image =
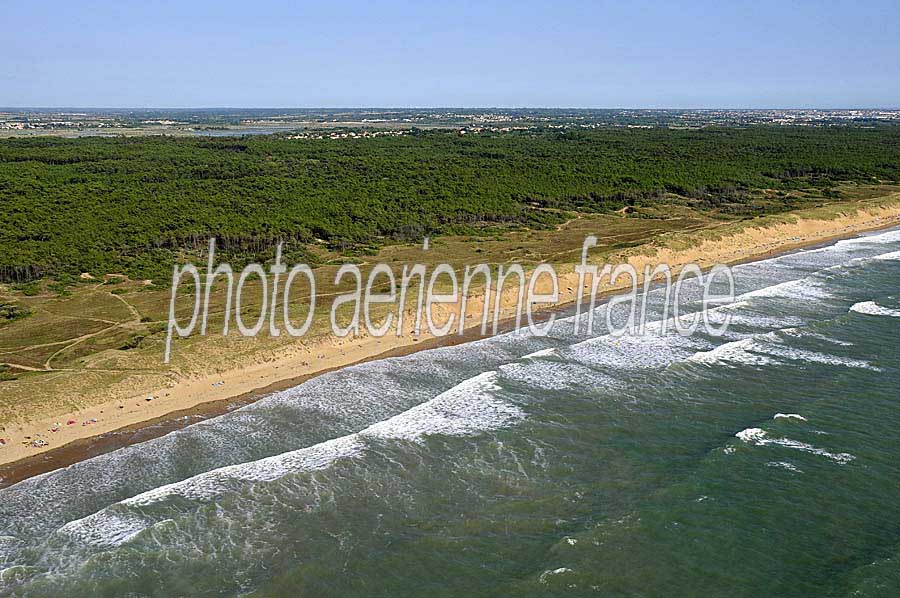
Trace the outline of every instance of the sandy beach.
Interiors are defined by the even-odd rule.
[[[388,335],[384,337],[326,338],[313,345],[291,347],[275,359],[220,373],[180,380],[149,395],[144,393],[125,400],[108,401],[90,408],[8,426],[3,435],[5,444],[0,451],[0,484],[4,485],[123,446],[158,436],[203,418],[214,416],[281,389],[292,387],[315,375],[371,359],[400,355],[447,343],[457,343],[478,338],[480,317],[477,297],[470,297],[470,313],[466,316],[473,324],[465,335],[437,339],[425,334],[417,337]],[[676,238],[631,248],[614,257],[633,264],[640,273],[647,264],[668,263],[674,272],[690,262],[704,267],[750,261],[868,231],[900,225],[900,205],[895,202],[831,218],[815,218],[802,214],[756,225],[748,225],[712,238],[708,231],[681,234]],[[562,309],[573,302],[578,294],[577,278],[569,265],[559,267],[560,302],[543,307],[545,312]],[[514,315],[516,296],[504,294],[502,315],[507,318]],[[36,440],[44,439],[50,446],[34,447]],[[605,293],[614,292],[616,288],[604,288]]]

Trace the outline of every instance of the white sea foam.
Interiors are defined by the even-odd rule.
[[[737,301],[745,301],[752,298],[783,298],[813,300],[827,298],[829,294],[824,286],[807,278],[792,280],[751,291],[742,294],[737,297]]]
[[[497,372],[492,371],[480,374],[427,402],[389,419],[372,425],[358,434],[364,437],[377,437],[389,439],[420,440],[424,435],[437,434],[464,436],[502,427],[524,417],[524,413],[516,406],[492,395],[500,388],[496,385]]]
[[[627,369],[662,368],[677,360],[680,353],[689,353],[696,350],[702,341],[677,334],[668,334],[664,336],[656,334],[645,334],[643,335],[627,335],[619,337],[605,336],[587,340],[573,345],[565,352],[565,356],[587,364],[604,367]]]
[[[801,421],[807,421],[807,419],[801,415],[792,413],[787,414],[781,413],[776,413],[772,419],[795,419]]]
[[[745,442],[754,443],[758,440],[763,439],[766,435],[765,431],[759,428],[747,428],[734,435],[739,439]]]
[[[572,572],[572,569],[565,567],[561,567],[551,570],[545,570],[540,576],[538,581],[542,584],[548,584],[548,578],[552,576],[559,575]]]
[[[502,427],[525,416],[517,406],[491,395],[500,388],[496,385],[497,372],[490,371],[471,378],[426,402],[356,433],[271,457],[212,470],[181,481],[156,488],[127,499],[86,517],[65,524],[59,531],[73,539],[96,546],[115,546],[128,541],[154,522],[135,513],[121,514],[122,509],[148,506],[174,496],[195,500],[207,500],[225,491],[229,484],[246,481],[255,482],[273,481],[293,472],[311,471],[328,467],[338,459],[356,456],[364,452],[368,439],[419,441],[426,435],[437,434],[464,436]]]
[[[742,300],[734,303],[707,310],[707,320],[712,327],[721,327],[727,319],[730,326],[739,326],[764,330],[782,329],[804,325],[804,320],[796,316],[781,316],[765,315],[754,311],[750,301]]]
[[[524,356],[523,355],[523,359],[539,358],[543,357],[547,357],[557,354],[557,348],[548,348],[531,353]]]
[[[876,371],[881,371],[879,367],[874,366],[867,361],[836,356],[828,354],[806,350],[777,345],[766,345],[765,350],[775,356],[787,360],[800,361],[830,365],[835,365],[853,368],[866,369]]]
[[[759,428],[747,428],[737,433],[735,436],[744,442],[758,446],[778,446],[797,450],[825,457],[840,464],[845,464],[855,459],[855,456],[847,453],[833,453],[806,443],[786,438],[775,438],[771,437],[763,430]]]
[[[702,313],[694,312],[680,314],[676,319],[675,315],[665,319],[661,319],[646,323],[644,333],[661,335],[677,333],[676,320],[682,329],[686,329],[696,320],[702,322]],[[711,325],[717,326],[730,317],[732,322],[736,318],[747,317],[752,318],[756,316],[747,316],[733,312],[749,306],[749,302],[745,300],[739,300],[706,309],[707,319]]]
[[[693,319],[702,317],[697,313],[687,313],[646,323],[643,334],[635,333],[615,337],[607,334],[576,343],[564,352],[566,356],[594,365],[631,369],[664,367],[687,356],[678,354],[685,349],[697,349],[705,343],[696,337],[684,337],[676,332],[676,319],[682,327],[687,327]],[[712,326],[719,326],[729,317],[731,323],[757,329],[781,329],[800,326],[805,321],[797,316],[770,316],[740,311],[752,306],[750,299],[771,297],[812,300],[831,296],[822,284],[804,278],[780,283],[744,293],[731,302],[707,310],[707,319]],[[771,358],[747,351],[755,347],[741,338],[735,343],[708,351],[699,351],[687,359],[703,363],[726,361],[765,365],[772,362]],[[805,357],[810,361],[864,367],[861,363],[825,357],[810,353]],[[525,357],[535,357],[544,355],[542,350]],[[803,357],[802,353],[795,353],[792,358]],[[548,352],[560,353],[556,350],[544,350]]]
[[[900,317],[900,310],[888,308],[880,306],[874,301],[866,301],[857,303],[850,307],[850,311],[868,315],[872,315],[896,317]]]
[[[147,527],[147,520],[139,515],[134,515],[101,511],[90,516],[67,523],[59,530],[64,534],[83,543],[98,546],[114,546],[122,544],[135,536]]]
[[[781,332],[788,336],[797,337],[805,337],[814,338],[834,345],[846,347],[855,346],[852,342],[843,341],[825,335],[800,328],[786,328],[781,330]]]
[[[866,235],[838,241],[833,247],[837,249],[856,249],[859,245],[870,244],[884,244],[894,242],[900,242],[900,230],[892,230],[890,231],[870,235]]]
[[[729,325],[733,325],[761,329],[782,329],[788,327],[795,327],[803,324],[804,322],[801,318],[794,316],[782,316],[778,317],[737,313],[732,315]],[[718,317],[718,314],[711,314],[708,318],[711,325],[718,326],[725,319]]]
[[[880,371],[880,369],[865,361],[795,348],[781,344],[773,333],[765,334],[726,343],[711,350],[696,353],[687,359],[687,361],[709,365],[724,363],[761,366],[768,365],[781,361],[800,361]]]
[[[832,453],[825,450],[806,443],[784,438],[773,439],[772,443],[783,447],[796,449],[813,454],[822,456],[832,460],[840,464],[845,464],[855,459],[855,456],[847,453]]]
[[[647,323],[644,334],[630,334],[617,337],[606,335],[586,340],[571,346],[566,352],[567,356],[595,365],[626,368],[649,368],[664,367],[683,358],[700,363],[732,362],[756,365],[768,365],[774,361],[753,337],[742,339],[708,350],[703,346],[706,342],[697,337],[684,337],[677,333],[675,326],[676,317]],[[712,326],[719,326],[729,317],[731,323],[764,330],[781,329],[803,325],[803,319],[793,316],[781,316],[777,317],[741,312],[751,305],[749,299],[755,297],[828,297],[823,287],[806,279],[800,279],[766,287],[741,295],[736,301],[707,310],[707,318]],[[790,355],[782,355],[791,358],[805,358],[810,361],[864,367],[861,363],[809,353],[805,355],[798,351]],[[686,327],[694,317],[700,318],[698,313],[681,314],[677,319]],[[687,349],[695,350],[693,354],[683,352]]]
[[[900,260],[900,251],[895,251],[877,255],[874,259],[881,260],[891,261]]]
[[[760,366],[770,364],[774,362],[770,357],[753,351],[760,344],[752,338],[747,338],[725,343],[711,350],[698,352],[689,357],[687,361],[708,365],[724,363],[731,363]]]
[[[850,261],[854,263],[874,261],[891,261],[900,260],[900,251],[894,251],[872,256],[866,256],[855,258]]]
[[[792,472],[797,473],[801,473],[803,472],[791,463],[786,461],[769,461],[766,465],[770,467],[785,469]]]
[[[499,370],[504,379],[536,388],[541,388],[549,390],[562,390],[573,387],[584,386],[607,388],[613,388],[618,384],[613,377],[581,364],[554,360],[529,360],[522,362],[502,365]]]

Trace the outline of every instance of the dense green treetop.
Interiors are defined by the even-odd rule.
[[[619,128],[478,135],[432,132],[364,139],[288,139],[283,136],[165,138],[15,138],[0,141],[0,280],[17,281],[58,274],[121,272],[138,277],[166,276],[175,260],[202,249],[210,236],[217,236],[226,250],[245,257],[270,256],[271,244],[282,238],[298,253],[306,243],[322,243],[339,250],[360,251],[388,242],[420,240],[424,234],[470,233],[510,226],[548,226],[565,219],[564,211],[605,212],[630,204],[666,201],[664,193],[675,193],[722,217],[747,216],[791,207],[790,202],[775,205],[756,201],[750,190],[818,187],[826,193],[836,181],[900,181],[900,127],[762,127],[689,130]]]

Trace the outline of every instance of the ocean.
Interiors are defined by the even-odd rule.
[[[643,337],[574,333],[572,318],[560,317],[546,338],[517,331],[487,339],[363,364],[331,372],[227,414],[0,489],[0,595],[30,596],[900,596],[900,251],[900,231],[887,231],[735,267],[736,299],[713,310],[713,321],[732,316],[726,335],[660,333],[657,323]],[[665,294],[658,288],[647,295],[648,321],[662,321]],[[700,309],[699,290],[691,288],[688,308]]]

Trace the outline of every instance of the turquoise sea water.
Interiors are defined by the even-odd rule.
[[[362,365],[328,374],[221,417],[0,490],[0,595],[45,596],[900,596],[900,413],[900,232],[890,231],[735,268],[738,298],[714,311],[713,320],[733,316],[726,336],[661,334],[616,338],[597,333],[573,335],[572,320],[558,320],[548,338],[519,333]],[[649,295],[648,321],[660,320],[664,295],[657,290]]]

